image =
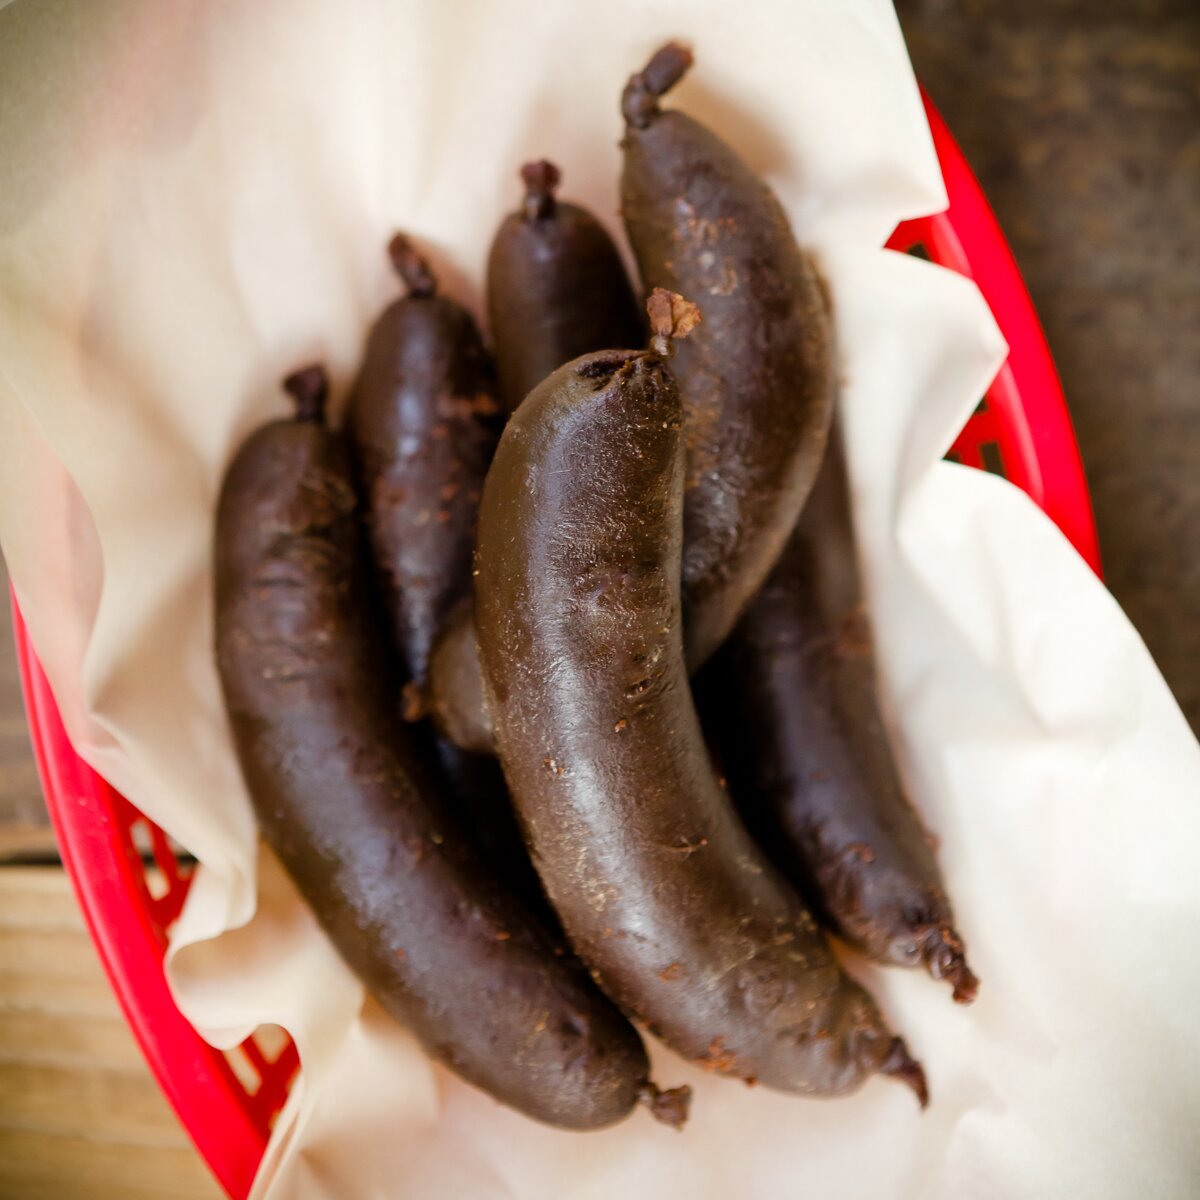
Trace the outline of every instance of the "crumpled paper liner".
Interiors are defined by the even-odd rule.
[[[298,1040],[304,1071],[277,1126],[254,1192],[262,1200],[403,1196],[408,1200],[742,1198],[1185,1197],[1200,1187],[1195,1095],[1200,1056],[1191,1009],[1200,988],[1200,751],[1129,622],[1047,519],[1005,482],[939,460],[1005,353],[975,287],[937,268],[878,249],[899,219],[942,208],[945,198],[895,15],[882,0],[517,5],[512,0],[56,4],[19,0],[0,11],[0,446],[0,538],[26,617],[74,741],[87,760],[202,861],[172,945],[169,974],[179,1005],[214,1043],[231,1046],[262,1022],[282,1023]],[[276,383],[285,370],[320,355],[344,394],[371,318],[397,290],[382,245],[400,227],[428,246],[448,290],[478,308],[485,249],[500,216],[518,203],[517,165],[547,155],[564,167],[564,193],[616,224],[620,86],[667,36],[693,42],[698,66],[670,100],[714,126],[769,178],[830,281],[836,305],[849,464],[886,694],[906,779],[941,843],[941,860],[983,989],[969,1010],[924,976],[852,963],[928,1068],[934,1103],[924,1116],[895,1082],[875,1081],[847,1101],[803,1100],[711,1078],[655,1046],[658,1078],[697,1088],[692,1122],[677,1136],[640,1113],[613,1130],[580,1136],[539,1127],[429,1064],[408,1034],[367,1003],[272,859],[260,850],[223,715],[211,651],[210,559],[213,507],[225,464],[247,430],[286,409]]]

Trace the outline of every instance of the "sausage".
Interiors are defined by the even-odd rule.
[[[438,295],[437,281],[428,263],[408,237],[398,233],[387,250],[408,294],[384,310],[369,332],[363,363],[348,406],[346,428],[350,437],[379,587],[404,679],[405,717],[416,722],[425,714],[422,695],[433,637],[455,602],[468,593],[478,497],[504,418],[495,399],[494,371],[471,314],[452,300]],[[499,771],[493,763],[479,761],[429,733],[433,753],[443,776],[441,793],[448,813],[467,828],[478,849],[500,868],[505,883],[534,898],[530,869]]]
[[[904,792],[886,734],[878,699],[874,649],[858,567],[844,457],[835,438],[814,490],[779,564],[727,642],[697,684],[706,721],[745,819],[828,924],[853,945],[877,961],[911,966],[923,964],[933,977],[951,982],[955,1001],[972,1001],[979,983],[969,968],[930,841]]]
[[[833,337],[826,293],[811,263],[797,245],[781,204],[731,147],[704,126],[679,111],[662,111],[658,101],[691,67],[691,52],[669,43],[626,85],[622,100],[625,127],[621,198],[623,219],[645,288],[661,287],[693,297],[705,313],[706,335],[681,345],[673,366],[683,397],[688,470],[685,498],[683,570],[684,635],[688,666],[695,671],[722,642],[775,563],[797,519],[820,466],[836,391]]]
[[[430,660],[428,706],[430,717],[442,736],[457,747],[477,755],[495,755],[494,729],[487,710],[478,655],[473,601],[469,596],[455,608],[435,639]]]
[[[599,1128],[622,1118],[640,1098],[666,1116],[679,1116],[684,1098],[660,1094],[647,1082],[648,1058],[636,1032],[524,908],[491,882],[487,871],[445,819],[435,785],[395,704],[395,682],[372,600],[349,454],[343,439],[322,423],[327,381],[320,367],[290,375],[284,384],[295,400],[295,418],[271,422],[250,436],[230,466],[219,500],[216,534],[216,648],[218,665],[238,758],[264,834],[342,956],[384,1008],[413,1032],[429,1053],[472,1083],[531,1117],[564,1128]]]
[[[603,226],[584,208],[556,199],[561,174],[554,164],[544,160],[525,164],[520,171],[526,189],[522,209],[504,218],[492,244],[487,265],[487,303],[502,401],[506,409],[513,412],[532,388],[560,365],[584,353],[610,347],[642,344],[645,334],[640,308],[616,247]]]
[[[389,255],[409,294],[384,310],[369,333],[362,366],[349,403],[346,424],[357,469],[378,584],[404,679],[404,712],[415,723],[424,715],[423,689],[435,631],[444,624],[453,604],[469,593],[478,496],[504,420],[495,398],[492,366],[473,318],[456,302],[439,294],[430,265],[407,237],[399,233],[389,244]],[[443,802],[510,886],[532,903],[538,903],[538,888],[496,763],[463,753],[422,723],[420,735],[433,743],[426,753],[441,769]]]
[[[410,702],[423,686],[432,641],[455,603],[470,590],[471,559],[479,492],[504,421],[495,394],[492,366],[473,318],[456,302],[439,294],[430,266],[402,233],[391,240],[389,254],[409,293],[386,308],[369,333],[363,364],[350,399],[346,421],[365,504],[364,515],[394,642],[410,675]]]
[[[695,318],[695,308],[661,291],[651,297],[653,340],[649,351],[610,351],[584,356],[560,368],[527,397],[504,433],[483,491],[476,554],[476,602],[480,659],[501,758],[536,866],[574,947],[617,1003],[678,1053],[715,1071],[791,1091],[833,1094],[851,1090],[875,1071],[899,1076],[926,1098],[922,1069],[887,1029],[871,998],[840,969],[810,914],[749,838],[711,769],[687,681],[680,617],[684,468],[681,396],[665,360]]]

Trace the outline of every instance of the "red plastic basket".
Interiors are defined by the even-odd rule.
[[[248,1194],[274,1119],[283,1104],[299,1063],[291,1042],[268,1053],[263,1036],[252,1037],[228,1055],[207,1045],[174,1005],[164,977],[163,962],[168,932],[181,910],[192,875],[166,836],[80,759],[67,738],[54,698],[17,612],[14,627],[26,707],[41,780],[62,853],[102,961],[127,1018],[158,1081],[200,1151],[229,1195],[240,1200]],[[931,103],[925,103],[950,202],[946,213],[901,224],[889,242],[891,248],[920,255],[975,279],[1010,345],[1009,358],[947,456],[1003,475],[1023,489],[1047,512],[1097,574],[1100,569],[1097,541],[1085,479],[1062,392],[1035,313],[1003,236],[969,167]]]

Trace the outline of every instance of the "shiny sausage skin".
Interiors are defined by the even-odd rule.
[[[477,548],[476,604],[480,658],[502,762],[539,872],[573,946],[616,1002],[674,1050],[712,1070],[789,1091],[834,1094],[852,1090],[874,1072],[897,1074],[925,1098],[922,1071],[886,1027],[871,998],[840,969],[810,914],[750,839],[713,774],[689,690],[680,623],[679,569],[682,546],[684,469],[681,398],[663,357],[671,350],[659,333],[650,352],[618,351],[583,356],[554,373],[527,397],[505,431],[483,492]]]
[[[219,670],[239,761],[264,834],[338,950],[380,1004],[417,1036],[430,1055],[504,1103],[548,1124],[575,1129],[599,1128],[621,1119],[647,1091],[647,1059],[638,1035],[545,930],[499,887],[447,819],[432,778],[397,710],[395,680],[373,604],[349,455],[343,439],[324,426],[325,377],[321,368],[309,368],[286,381],[298,405],[295,418],[271,422],[250,436],[229,467],[220,498],[216,534],[216,645]]]

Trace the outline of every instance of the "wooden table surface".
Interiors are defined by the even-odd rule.
[[[99,966],[66,875],[58,866],[9,866],[0,871],[0,1199],[5,1200],[217,1200],[223,1193],[199,1158],[148,1070]]]
[[[1005,228],[1041,315],[1068,395],[1095,504],[1108,584],[1138,626],[1195,728],[1200,729],[1200,202],[1200,3],[1184,0],[898,0],[916,69],[973,163]],[[0,870],[0,1200],[216,1197],[219,1193],[150,1078],[107,988],[60,868],[9,865]],[[6,605],[0,609],[0,861],[53,861],[54,849],[32,764],[18,693]]]

